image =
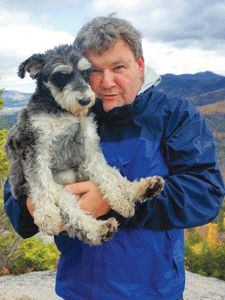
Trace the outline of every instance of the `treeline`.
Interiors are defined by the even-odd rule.
[[[18,113],[12,113],[10,114],[4,114],[0,115],[0,130],[3,129],[10,129],[16,122],[18,115]]]
[[[0,275],[3,275],[11,273],[15,274],[19,274],[32,271],[36,271],[47,270],[56,268],[57,263],[59,256],[59,252],[56,247],[54,243],[47,244],[42,240],[38,238],[34,237],[24,240],[14,231],[5,213],[3,203],[3,184],[5,180],[8,173],[8,163],[4,152],[2,147],[5,142],[7,131],[5,130],[0,130],[0,177],[1,181],[0,190]]]
[[[192,272],[200,274],[206,276],[214,277],[220,279],[225,280],[225,274],[224,270],[225,266],[225,213],[223,208],[220,214],[218,223],[214,222],[197,228],[190,229],[185,231],[185,263],[186,269]]]

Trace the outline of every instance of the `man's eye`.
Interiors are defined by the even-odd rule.
[[[117,65],[119,66],[115,66],[114,69],[116,71],[118,71],[124,69],[126,67],[123,65]]]

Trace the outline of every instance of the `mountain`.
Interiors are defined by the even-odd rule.
[[[161,82],[159,86],[158,85],[159,90],[166,92],[169,96],[181,97],[186,98],[193,101],[195,105],[204,105],[216,102],[225,99],[225,77],[208,71],[206,72],[202,72],[194,74],[180,74],[182,75],[166,74],[161,76]]]
[[[161,76],[162,80],[158,87],[158,89],[167,93],[169,96],[182,97],[192,101],[198,107],[205,107],[202,111],[206,118],[212,130],[217,133],[217,137],[225,135],[225,111],[221,108],[225,107],[225,77],[208,71],[194,74],[180,74],[182,75],[166,74]],[[4,108],[0,113],[0,128],[9,128],[14,123],[19,110],[21,110],[27,103],[31,95],[28,93],[23,93],[16,91],[4,91],[2,97],[5,99]],[[213,103],[214,105],[214,110],[212,107]],[[224,140],[220,138],[220,142]]]
[[[17,116],[20,110],[25,107],[31,95],[30,93],[24,93],[12,90],[8,91],[4,91],[2,95],[2,97],[4,100],[4,107],[0,112],[0,129],[4,128],[8,129],[16,122]]]
[[[9,108],[24,107],[27,103],[31,95],[30,93],[24,93],[16,91],[4,91],[2,95],[2,97],[4,100],[4,108]]]
[[[195,74],[180,74],[182,75],[167,74],[161,75],[161,82],[158,87],[159,90],[166,92],[169,96],[181,97],[186,98],[194,102],[195,105],[204,105],[217,102],[218,101],[225,100],[225,77],[208,71],[204,72],[200,72]],[[19,108],[24,107],[27,103],[31,95],[30,93],[23,93],[16,91],[4,91],[2,97],[5,99],[4,108]]]

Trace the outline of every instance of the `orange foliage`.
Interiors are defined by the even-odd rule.
[[[219,101],[211,104],[200,106],[198,106],[198,110],[203,114],[207,114],[220,113],[222,114],[225,113],[225,100],[221,100],[223,101]]]
[[[215,129],[213,129],[212,132],[214,136],[220,139],[221,139],[225,138],[225,132],[218,131]]]
[[[224,234],[218,232],[218,224],[214,223],[210,223],[203,226],[197,227],[190,230],[197,232],[199,236],[203,237],[209,244],[212,248],[213,248],[220,244],[224,243]],[[189,236],[188,235],[188,230],[186,230],[185,233],[185,237]]]
[[[4,268],[0,269],[0,275],[6,275],[10,274],[10,272],[6,267],[2,267]]]
[[[219,242],[219,236],[217,230],[217,224],[210,223],[209,225],[208,223],[208,230],[206,238],[209,243],[211,247],[216,247]]]

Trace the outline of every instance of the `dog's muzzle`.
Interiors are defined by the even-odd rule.
[[[78,102],[81,106],[87,106],[91,101],[91,99],[89,98],[81,98],[83,99],[79,99]]]

